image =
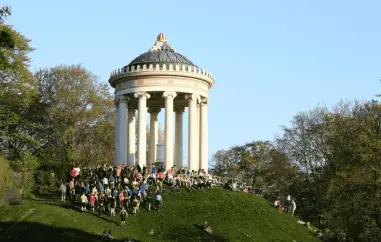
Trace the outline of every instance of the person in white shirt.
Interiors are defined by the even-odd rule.
[[[105,195],[108,197],[111,197],[111,192],[112,192],[110,188],[108,186],[105,191]]]
[[[92,194],[93,192],[96,196],[97,193],[97,190],[95,186],[94,186],[92,190]]]
[[[294,213],[296,209],[296,204],[294,200],[291,201],[292,207],[292,216],[294,216]]]
[[[274,206],[277,208],[279,208],[280,204],[280,202],[281,201],[277,200],[274,202]]]
[[[127,186],[129,182],[128,178],[126,176],[123,180],[124,185]]]
[[[81,211],[87,211],[86,206],[88,202],[88,200],[87,196],[83,193],[81,197],[82,206],[81,207]]]
[[[63,182],[60,186],[59,190],[61,191],[61,201],[64,202],[66,198],[66,186]]]
[[[234,182],[232,184],[232,190],[235,191],[236,191],[237,184],[238,183]]]
[[[103,179],[103,183],[104,187],[106,185],[108,185],[108,180],[105,176]]]

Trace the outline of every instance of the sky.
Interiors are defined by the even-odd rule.
[[[335,105],[339,100],[370,99],[380,92],[381,22],[381,1],[324,0],[318,1],[228,1],[224,0],[206,1],[199,0],[187,1],[94,1],[84,0],[46,1],[5,0],[1,3],[12,7],[12,16],[6,20],[32,41],[31,45],[36,49],[31,55],[32,61],[31,70],[63,64],[81,64],[99,76],[101,82],[107,82],[111,71],[126,64],[154,45],[158,33],[164,32],[170,45],[200,67],[212,72],[216,84],[209,90],[209,157],[218,150],[257,140],[272,140],[282,133],[282,125],[289,125],[293,117],[300,111],[307,111],[319,105]],[[184,153],[187,157],[187,121],[184,125]],[[163,110],[159,119],[163,124]],[[189,116],[186,112],[184,120]]]

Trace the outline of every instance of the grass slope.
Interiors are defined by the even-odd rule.
[[[241,193],[234,193],[221,189],[215,189],[211,191],[198,191],[190,193],[183,191],[179,194],[172,194],[164,195],[161,211],[146,211],[143,207],[136,217],[131,216],[127,218],[126,227],[119,227],[120,217],[100,216],[89,213],[81,213],[66,206],[62,206],[58,200],[39,200],[29,201],[19,205],[0,208],[0,241],[41,241],[99,241],[100,234],[105,230],[111,229],[114,237],[117,241],[122,241],[127,238],[133,238],[143,241],[294,241],[316,241],[307,228],[296,223],[297,219],[278,212],[264,199],[251,194]],[[213,236],[206,234],[200,227],[204,221],[208,221],[212,227]],[[26,217],[22,221],[18,220],[34,208],[35,212]],[[152,228],[154,232],[153,236],[149,233]]]

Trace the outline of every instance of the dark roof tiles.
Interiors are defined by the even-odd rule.
[[[181,54],[173,51],[171,50],[157,50],[155,51],[149,51],[142,54],[134,59],[128,66],[139,64],[153,64],[157,63],[182,64],[197,66],[193,64],[190,60]]]

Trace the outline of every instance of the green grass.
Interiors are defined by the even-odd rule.
[[[198,191],[190,193],[185,191],[175,194],[164,194],[161,211],[146,211],[143,207],[136,217],[129,215],[125,227],[119,227],[120,216],[112,217],[106,215],[102,217],[89,213],[81,213],[67,207],[61,207],[61,203],[56,200],[30,200],[22,204],[0,208],[0,241],[99,241],[100,234],[105,230],[111,229],[114,238],[120,241],[127,238],[133,238],[143,241],[294,241],[317,241],[307,228],[296,223],[297,219],[285,214],[281,214],[266,200],[253,194],[235,193],[221,189],[215,189],[211,191]],[[208,221],[213,231],[212,237],[198,227],[202,225],[204,221]],[[34,207],[36,212],[15,225],[16,221],[20,219],[26,212]],[[154,232],[153,236],[149,233],[152,228]]]

